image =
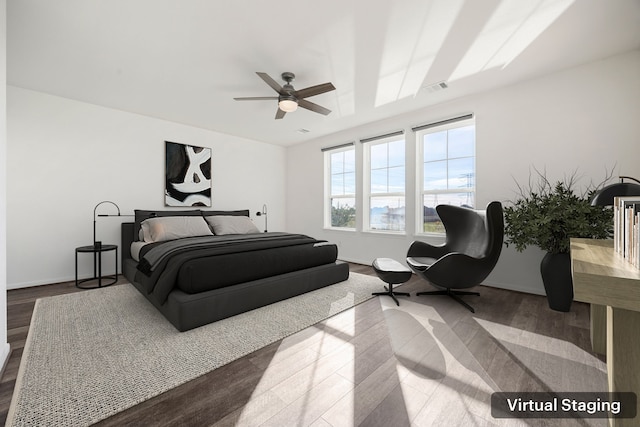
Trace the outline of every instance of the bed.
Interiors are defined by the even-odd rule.
[[[348,264],[337,260],[337,245],[300,234],[274,232],[262,233],[251,223],[248,210],[228,211],[187,210],[183,211],[161,211],[135,210],[135,222],[124,222],[121,229],[122,247],[122,274],[181,332],[345,280],[349,277]]]

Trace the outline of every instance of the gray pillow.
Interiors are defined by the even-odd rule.
[[[141,236],[141,223],[145,220],[150,218],[172,216],[202,216],[200,209],[182,210],[144,210],[136,209],[134,212],[135,216],[134,229],[135,236]]]
[[[211,231],[203,217],[199,216],[178,216],[150,218],[143,221],[141,225],[142,236],[145,242],[157,242],[182,238],[189,237],[212,235]]]
[[[204,218],[209,224],[215,235],[241,234],[261,233],[253,223],[250,218],[243,216],[208,216]]]

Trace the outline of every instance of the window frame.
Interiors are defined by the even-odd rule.
[[[333,230],[356,231],[358,217],[357,200],[357,183],[358,175],[356,155],[355,144],[350,144],[343,146],[324,150],[325,176],[324,220],[324,228]],[[354,186],[354,192],[352,193],[337,195],[332,195],[332,176],[333,178],[331,157],[333,154],[346,152],[347,151],[353,151],[354,163],[353,162]],[[354,208],[356,209],[353,227],[332,226],[332,208],[334,199],[353,199],[354,203]]]
[[[460,120],[450,123],[444,123],[415,131],[416,151],[416,192],[415,205],[416,209],[415,214],[415,235],[420,236],[443,236],[445,232],[432,232],[424,231],[424,198],[426,195],[443,194],[451,194],[472,193],[474,208],[477,200],[477,168],[476,129],[475,116],[471,118]],[[474,130],[473,151],[473,172],[474,176],[473,185],[470,190],[460,191],[460,189],[446,189],[424,190],[424,139],[425,135],[466,127],[473,126]],[[449,152],[443,160],[447,160],[447,166],[449,160],[460,158],[468,158],[469,156],[449,158]]]
[[[362,141],[363,149],[363,166],[362,170],[363,186],[362,197],[363,195],[362,222],[363,232],[396,235],[406,235],[407,231],[407,217],[406,213],[407,205],[407,141],[406,136],[403,131],[402,133],[382,137],[372,140]],[[371,148],[383,144],[387,144],[398,141],[402,141],[403,145],[403,166],[404,171],[403,184],[404,191],[400,192],[388,192],[380,193],[371,191],[371,175],[372,171],[371,164]],[[405,216],[404,221],[404,226],[402,230],[396,230],[376,229],[371,227],[371,201],[372,197],[402,197],[404,201]],[[386,167],[387,173],[390,167],[388,164]],[[387,187],[390,182],[387,181]]]

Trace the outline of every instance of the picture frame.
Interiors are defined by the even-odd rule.
[[[211,207],[212,182],[211,175],[211,161],[212,155],[211,148],[189,145],[165,140],[165,206],[192,206]]]

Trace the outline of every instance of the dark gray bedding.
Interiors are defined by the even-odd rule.
[[[172,255],[203,250],[207,251],[206,255],[214,255],[239,252],[299,244],[316,243],[316,240],[304,235],[275,232],[267,233],[238,235],[208,236],[193,237],[153,243],[146,245],[140,251],[140,261],[137,268],[148,276]]]
[[[261,233],[259,234],[193,237],[151,244],[144,247],[140,252],[141,259],[138,265],[135,280],[160,303],[164,303],[170,292],[177,288],[189,294],[202,292],[249,281],[334,262],[337,257],[337,248],[333,245],[304,235],[283,233]]]

